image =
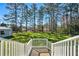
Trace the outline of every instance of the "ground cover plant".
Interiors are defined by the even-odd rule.
[[[17,33],[12,33],[14,34],[10,37],[6,37],[7,39],[11,39],[17,41],[24,43],[27,42],[32,38],[43,38],[41,39],[45,38],[52,42],[55,42],[66,39],[67,38],[72,37],[69,35],[56,33],[51,34],[51,33],[38,32],[19,32]]]

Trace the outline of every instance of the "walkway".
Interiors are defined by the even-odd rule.
[[[30,56],[50,56],[50,50],[46,48],[41,48],[37,49],[39,48],[36,48],[32,49],[32,50],[30,54]]]

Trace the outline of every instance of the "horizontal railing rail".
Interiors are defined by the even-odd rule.
[[[73,37],[71,37],[67,39],[62,40],[54,43],[52,44],[56,44],[65,42],[73,40],[75,40],[79,39],[79,35]]]

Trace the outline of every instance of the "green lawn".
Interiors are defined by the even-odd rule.
[[[31,37],[32,38],[47,38],[49,41],[54,42],[55,42],[66,39],[67,38],[72,37],[69,35],[56,33],[53,34],[49,33],[43,33],[39,32],[41,33],[28,32],[19,32],[17,33],[12,33],[14,34],[10,37],[6,37],[6,38],[10,39],[24,43],[29,41]]]

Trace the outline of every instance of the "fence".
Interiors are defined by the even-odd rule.
[[[48,40],[47,39],[43,39],[37,38],[39,39],[32,39],[32,48],[48,48]]]
[[[1,40],[0,43],[0,55],[3,56],[18,56],[22,55],[20,56],[24,55],[24,44],[18,42],[12,41],[5,40],[7,41],[3,40]]]
[[[0,40],[0,55],[3,56],[29,56],[30,53],[32,48],[46,48],[51,49],[51,55],[54,56],[79,56],[79,36],[75,36],[73,37],[72,37],[68,39],[67,39],[54,43],[49,42],[47,39],[32,39],[27,43],[25,43],[25,44],[14,41],[8,40]]]
[[[51,55],[54,56],[78,56],[79,54],[79,36],[74,36],[74,37],[67,39],[54,43],[49,42],[47,39],[32,39],[27,43],[25,43],[25,44],[14,41],[8,40],[0,40],[0,56],[29,56],[30,53],[32,48],[46,48],[51,49]]]
[[[54,56],[78,56],[79,54],[79,35],[77,36],[75,36],[71,38],[64,40],[54,43],[51,44],[51,55]]]
[[[14,41],[8,40],[0,40],[0,56],[29,56],[30,53],[32,48],[48,48],[48,45],[50,47],[51,46],[48,41],[47,39],[32,39],[27,43],[25,43],[25,44]]]

